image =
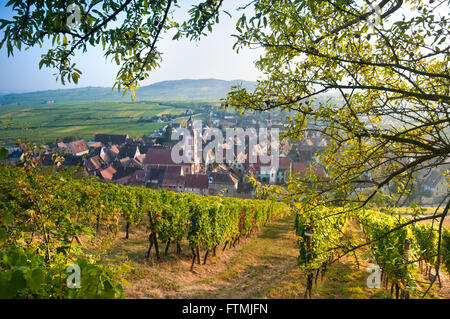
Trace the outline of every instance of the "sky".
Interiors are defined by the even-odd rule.
[[[235,9],[244,2],[237,0],[225,1],[224,9],[232,14],[232,19],[223,13],[221,17],[220,24],[215,27],[212,33],[198,42],[194,42],[184,39],[172,42],[172,36],[168,33],[159,43],[159,47],[163,53],[163,60],[160,68],[152,72],[148,78],[141,82],[141,86],[161,81],[183,79],[193,79],[214,78],[226,80],[243,80],[254,81],[262,74],[255,67],[253,63],[263,51],[252,49],[241,49],[238,55],[232,48],[235,41],[231,34],[235,33],[235,23],[242,13]],[[81,53],[73,60],[83,73],[77,85],[73,84],[64,85],[56,81],[55,70],[43,67],[40,71],[38,66],[41,55],[45,53],[50,46],[45,44],[43,48],[35,47],[25,51],[15,51],[14,56],[8,58],[5,47],[0,50],[0,93],[16,93],[67,88],[94,86],[112,87],[118,68],[116,64],[105,58],[100,48],[89,47],[87,53]],[[199,2],[195,0],[182,0],[181,15],[175,14],[175,18],[182,17],[190,6]],[[10,9],[5,7],[5,1],[0,2],[0,19],[7,19],[11,17],[12,13]],[[0,38],[4,38],[1,33]]]

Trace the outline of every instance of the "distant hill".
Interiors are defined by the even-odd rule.
[[[247,89],[252,90],[256,87],[256,82],[238,80],[228,81],[216,79],[200,79],[196,80],[190,79],[177,80],[159,82],[146,86],[142,87],[136,91],[136,101],[147,100],[211,100],[223,98],[233,85],[240,83]],[[103,87],[83,87],[85,88],[66,89],[42,91],[17,94],[8,94],[0,95],[0,105],[13,104],[43,104],[52,101],[56,104],[63,103],[93,102],[98,101],[130,101],[130,97],[128,93],[123,97],[114,89]]]

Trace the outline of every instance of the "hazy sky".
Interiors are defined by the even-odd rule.
[[[209,36],[198,42],[191,42],[187,40],[172,41],[169,34],[159,42],[159,48],[164,53],[161,67],[152,73],[148,79],[142,81],[141,85],[147,85],[155,82],[168,80],[185,79],[215,78],[227,80],[239,79],[246,80],[256,80],[260,73],[254,66],[253,62],[257,59],[262,51],[249,49],[241,50],[238,55],[232,48],[235,39],[230,35],[235,32],[235,22],[242,13],[235,10],[243,2],[238,0],[224,1],[227,5],[223,8],[231,13],[233,18],[222,14],[220,23]],[[79,68],[83,73],[77,85],[71,84],[64,86],[56,81],[55,70],[44,68],[40,70],[38,66],[41,54],[45,53],[47,47],[40,48],[36,47],[26,51],[16,52],[13,57],[8,58],[5,47],[0,50],[0,93],[22,92],[64,88],[92,86],[105,86],[109,87],[113,85],[117,69],[116,64],[106,60],[100,49],[89,47],[87,53],[79,54],[74,60]],[[8,19],[11,15],[10,8],[5,8],[5,2],[1,0],[0,9],[0,19]],[[183,0],[181,11],[185,12],[187,7],[200,1],[188,0]]]

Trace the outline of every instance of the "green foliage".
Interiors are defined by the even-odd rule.
[[[404,218],[398,218],[380,212],[367,210],[363,210],[358,212],[356,217],[369,241],[371,241],[370,247],[375,261],[383,271],[388,279],[403,289],[414,286],[413,270],[415,269],[414,263],[407,263],[407,258],[411,258],[417,251],[417,243],[424,245],[423,241],[415,239],[413,232],[411,227],[398,227],[406,221]],[[409,250],[405,250],[407,246]]]
[[[4,147],[0,147],[0,159],[2,159],[8,156],[8,152],[6,148]]]
[[[298,258],[299,266],[308,272],[319,269],[324,266],[329,262],[337,248],[344,248],[342,245],[342,240],[348,221],[348,213],[340,213],[339,208],[327,208],[323,207],[311,211],[299,210],[297,212],[295,222],[299,251],[299,256]],[[308,251],[308,237],[310,237],[310,246]]]
[[[434,224],[414,224],[412,227],[413,235],[415,239],[417,246],[418,250],[417,252],[421,259],[422,259],[429,265],[435,265],[437,258],[437,253],[438,231],[438,226]]]
[[[443,263],[446,268],[447,272],[450,273],[450,231],[449,229],[445,229],[443,233],[442,240],[442,257]]]
[[[74,298],[78,299],[91,298],[123,298],[122,286],[115,281],[115,275],[111,269],[103,264],[97,262],[95,263],[84,258],[79,258],[70,262],[72,264],[76,264],[80,267],[81,271],[80,277],[81,281],[81,287],[71,289],[66,286],[68,274],[66,271],[68,264],[62,262],[62,259],[56,259],[49,263],[40,255],[29,248],[25,249],[21,247],[14,246],[10,246],[0,252],[0,298],[25,298],[29,299],[52,298]]]
[[[362,227],[365,235],[370,242],[370,247],[374,260],[382,269],[387,279],[398,285],[403,289],[415,286],[414,272],[418,261],[423,261],[429,266],[434,266],[439,258],[448,271],[449,261],[449,229],[443,228],[441,239],[441,250],[438,256],[438,252],[439,227],[434,223],[427,224],[419,223],[410,223],[403,227],[408,221],[407,219],[373,210],[361,210],[354,213],[356,219]]]

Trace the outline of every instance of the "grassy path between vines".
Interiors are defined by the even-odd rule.
[[[127,277],[131,286],[125,288],[126,298],[303,298],[305,287],[305,280],[297,264],[298,251],[293,226],[294,216],[274,221],[249,238],[243,239],[233,248],[222,251],[222,246],[218,247],[216,257],[209,256],[206,265],[196,265],[193,272],[189,271],[191,263],[191,253],[186,241],[182,246],[182,254],[179,256],[174,253],[175,247],[170,247],[169,256],[164,256],[164,244],[160,243],[161,259],[157,261],[153,253],[150,259],[145,258],[147,246],[146,233],[143,227],[132,230],[128,240],[120,239],[115,253],[125,253],[134,269]],[[367,275],[364,271],[367,265],[363,258],[359,259],[362,266],[358,269],[353,259],[343,258],[341,261],[330,266],[323,280],[313,290],[312,298],[391,298],[384,289],[367,289],[366,284]],[[434,290],[432,297],[448,298],[446,288],[439,291]],[[449,285],[446,277],[444,286]],[[201,254],[203,263],[204,250]]]

